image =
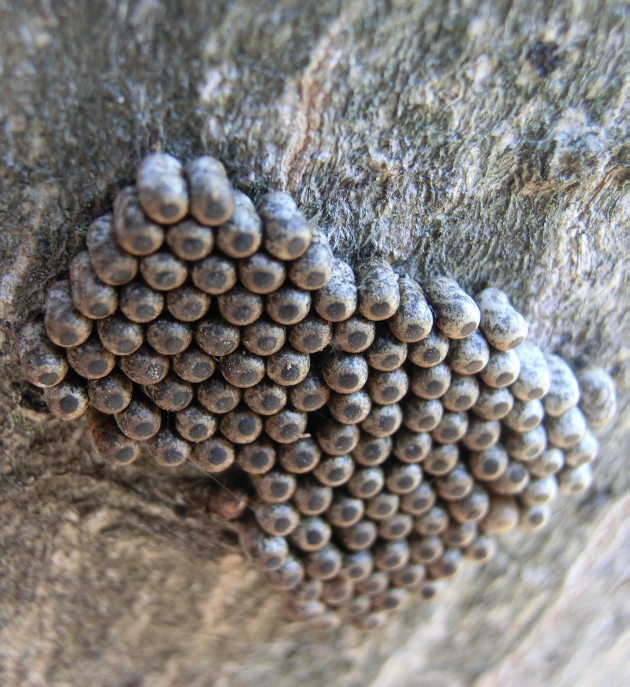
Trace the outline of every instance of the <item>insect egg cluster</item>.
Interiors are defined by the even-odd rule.
[[[580,494],[589,486],[599,443],[590,427],[607,423],[617,410],[613,382],[604,370],[592,366],[575,373],[561,357],[543,352],[527,338],[529,326],[501,291],[488,287],[471,299],[452,278],[438,277],[423,284],[395,273],[388,261],[376,256],[355,267],[335,258],[323,233],[309,224],[287,193],[271,192],[257,204],[231,187],[222,164],[206,156],[183,167],[175,158],[160,152],[147,156],[138,167],[136,183],[117,194],[112,213],[99,218],[88,228],[86,249],[72,259],[68,279],[55,282],[47,291],[44,320],[27,323],[22,331],[18,349],[25,378],[43,390],[52,414],[69,421],[88,413],[91,442],[104,461],[123,466],[137,460],[143,444],[158,463],[171,468],[188,461],[221,480],[236,479],[244,486],[249,508],[237,509],[242,521],[242,545],[249,558],[283,597],[290,617],[327,629],[347,620],[364,629],[380,628],[389,613],[413,599],[428,600],[468,561],[485,564],[495,554],[497,536],[518,526],[533,531],[547,524],[557,493]]]

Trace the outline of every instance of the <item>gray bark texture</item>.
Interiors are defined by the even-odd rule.
[[[299,1],[24,0],[0,3],[0,308],[0,620],[0,684],[54,687],[434,686],[622,685],[628,669],[628,597],[622,581],[628,558],[629,347],[630,105],[628,4],[621,0],[413,0]],[[578,500],[561,499],[547,531],[506,536],[497,559],[481,570],[466,569],[434,604],[412,605],[376,634],[364,635],[350,627],[322,635],[285,620],[279,598],[240,555],[233,529],[208,514],[208,486],[191,467],[168,471],[147,459],[118,470],[103,464],[89,447],[85,422],[63,423],[45,413],[41,394],[22,380],[13,349],[20,326],[40,308],[46,284],[63,273],[83,242],[88,222],[110,209],[114,193],[131,180],[140,157],[159,146],[184,161],[206,152],[223,160],[235,185],[255,197],[272,187],[289,191],[308,216],[328,233],[337,254],[354,262],[377,253],[420,280],[436,274],[452,275],[471,293],[488,284],[504,289],[532,324],[531,338],[579,364],[596,361],[612,373],[618,386],[620,414],[603,435],[594,488]]]

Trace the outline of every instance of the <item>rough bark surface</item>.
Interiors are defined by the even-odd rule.
[[[627,668],[629,602],[622,581],[628,553],[629,348],[630,103],[628,5],[621,0],[365,1],[81,1],[25,0],[0,4],[0,309],[0,446],[0,682],[4,685],[123,687],[362,686],[622,685]],[[612,373],[618,385],[621,414],[605,433],[594,488],[577,502],[559,501],[551,528],[540,534],[505,537],[499,558],[481,571],[467,570],[434,605],[412,606],[380,633],[364,636],[349,628],[324,636],[285,622],[278,598],[238,554],[234,532],[206,513],[207,485],[192,468],[168,471],[145,459],[123,470],[107,467],[90,451],[83,422],[65,424],[44,414],[41,396],[21,380],[13,349],[19,327],[39,309],[46,283],[62,274],[82,243],[88,221],[109,209],[115,191],[130,181],[139,158],[157,144],[184,160],[207,151],[223,160],[235,185],[255,196],[270,188],[286,189],[329,235],[337,253],[354,261],[378,252],[414,276],[452,274],[472,293],[488,283],[504,289],[531,322],[533,339],[577,362],[597,361]]]

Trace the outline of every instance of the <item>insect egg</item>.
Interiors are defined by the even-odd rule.
[[[186,214],[189,206],[188,189],[181,164],[173,157],[163,152],[156,152],[145,157],[138,167],[136,178],[136,184],[138,191],[138,197],[143,209],[149,217],[162,224],[170,224],[180,221]]]
[[[404,342],[415,342],[426,338],[431,331],[433,323],[433,315],[420,285],[414,280],[408,277],[401,277],[398,282],[400,294],[400,304],[397,310],[388,323],[391,330],[398,339]]]
[[[85,247],[69,263],[69,278],[50,284],[41,317],[22,327],[17,350],[25,379],[39,388],[53,416],[67,421],[87,413],[89,434],[97,456],[114,467],[152,458],[155,475],[188,462],[200,479],[180,485],[202,495],[200,514],[235,523],[244,553],[280,595],[289,617],[329,633],[346,621],[365,631],[381,628],[392,611],[414,600],[433,601],[466,560],[485,564],[498,551],[494,536],[518,527],[533,534],[548,524],[557,495],[579,496],[590,486],[600,446],[592,429],[609,423],[618,406],[613,381],[603,368],[592,364],[575,372],[565,360],[538,347],[537,332],[511,304],[507,294],[489,285],[472,298],[450,277],[438,276],[419,283],[401,270],[433,269],[430,255],[423,268],[413,256],[401,256],[395,268],[378,254],[353,265],[334,256],[326,234],[338,241],[336,227],[316,228],[286,192],[270,191],[255,204],[245,193],[233,189],[223,163],[206,155],[182,164],[166,152],[155,152],[140,162],[134,184],[116,193],[112,212],[89,224]],[[576,354],[584,355],[583,336],[573,339]],[[367,250],[359,240],[353,253]],[[227,169],[244,169],[236,160]]]

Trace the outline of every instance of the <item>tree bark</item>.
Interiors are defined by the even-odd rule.
[[[628,605],[620,580],[627,561],[628,468],[630,184],[628,9],[624,2],[593,0],[453,2],[420,0],[217,2],[147,0],[93,3],[26,0],[0,8],[1,223],[0,536],[0,681],[5,685],[124,687],[391,685],[622,685],[628,646]],[[255,197],[272,188],[286,189],[331,238],[336,254],[355,262],[377,252],[420,280],[439,273],[454,276],[471,293],[488,284],[504,289],[531,324],[531,339],[577,363],[596,362],[611,371],[618,386],[621,414],[603,434],[595,486],[578,501],[560,500],[548,530],[505,537],[498,558],[478,572],[467,569],[434,605],[415,605],[393,617],[387,629],[367,637],[350,628],[322,636],[285,620],[278,597],[240,555],[233,529],[207,514],[208,485],[191,467],[169,471],[147,460],[117,470],[101,463],[89,446],[84,422],[64,424],[45,413],[41,394],[22,380],[13,349],[20,326],[39,309],[46,284],[66,271],[71,257],[81,249],[87,223],[110,208],[115,191],[131,181],[139,158],[157,145],[185,161],[206,152],[223,160],[235,185]]]

